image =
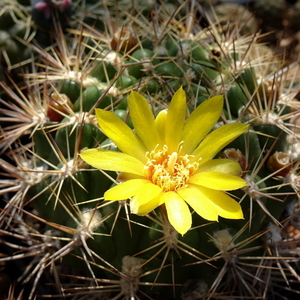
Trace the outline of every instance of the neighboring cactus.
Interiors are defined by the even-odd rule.
[[[279,58],[274,61],[271,50],[257,42],[258,34],[244,36],[245,23],[232,26],[223,19],[201,29],[194,17],[200,6],[183,3],[178,7],[168,3],[157,7],[149,2],[140,6],[120,0],[117,6],[91,1],[78,1],[66,10],[67,23],[44,26],[33,15],[35,41],[27,40],[26,44],[31,54],[30,70],[23,74],[23,86],[8,78],[0,84],[3,90],[0,106],[2,166],[1,191],[4,200],[0,216],[3,254],[0,260],[3,264],[15,262],[17,267],[18,293],[23,286],[26,297],[31,300],[37,295],[84,299],[88,294],[91,299],[249,299],[276,297],[286,291],[297,294],[294,282],[300,280],[295,264],[298,244],[294,236],[300,228],[296,203],[299,199],[299,103],[295,98],[299,91],[298,64],[286,66]],[[156,151],[153,141],[162,139],[165,110],[170,107],[173,122],[183,126],[184,119],[194,119],[187,125],[190,141],[207,135],[200,157],[211,162],[211,177],[217,189],[229,192],[215,191],[206,178],[206,195],[214,199],[204,212],[194,198],[190,207],[182,204],[181,211],[170,200],[166,208],[158,197],[154,204],[144,203],[154,187],[144,186],[145,196],[132,204],[127,198],[136,195],[128,190],[122,199],[120,180],[141,179],[141,173],[128,171],[139,167],[138,159],[130,168],[117,169],[123,164],[112,167],[112,159],[121,158],[111,154],[118,152],[141,154],[138,136],[146,146]],[[170,102],[175,93],[182,100],[186,92],[187,106],[180,104],[180,123],[176,118]],[[205,123],[195,134],[190,124],[195,124],[195,110],[199,107]],[[172,130],[178,146],[185,147],[177,133],[182,129],[168,126],[167,135],[172,149]],[[107,155],[106,162],[86,159],[85,153],[95,153],[97,148]],[[44,50],[39,33],[49,33],[47,43],[56,42]],[[147,128],[154,137],[153,127],[160,129],[157,138],[146,139]],[[178,155],[169,154],[168,167],[173,168]],[[41,3],[35,0],[32,8],[47,8],[50,2]],[[235,134],[221,128],[243,128]],[[192,153],[181,158],[185,162],[198,155]],[[125,146],[121,143],[130,138],[137,143]],[[132,89],[135,96],[135,104],[128,98]],[[239,220],[221,219],[215,222],[218,215]],[[220,95],[224,95],[224,107],[220,106]],[[207,107],[215,102],[215,111]],[[217,213],[211,213],[220,201]],[[149,150],[148,158],[156,159]],[[213,161],[223,162],[222,168]],[[150,112],[157,117],[155,121],[150,116]],[[211,160],[214,155],[222,160]],[[226,185],[227,180],[237,184]],[[64,28],[69,21],[70,29]]]
[[[21,67],[27,64],[26,60],[30,58],[31,54],[31,50],[28,46],[28,43],[32,42],[36,30],[30,26],[31,20],[28,9],[25,5],[29,5],[31,1],[24,1],[23,5],[16,0],[3,0],[0,5],[0,70],[5,69],[16,74],[21,72]],[[1,82],[5,77],[0,75]]]
[[[273,25],[278,26],[284,15],[287,5],[287,1],[281,0],[272,1],[260,0],[256,0],[254,4],[254,8],[258,16],[262,19],[267,19],[268,26],[269,25]],[[265,17],[268,15],[268,18]]]

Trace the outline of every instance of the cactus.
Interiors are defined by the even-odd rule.
[[[24,6],[16,1],[11,1],[3,0],[0,6],[0,46],[1,50],[0,61],[0,75],[1,81],[5,80],[4,69],[15,75],[21,72],[20,68],[25,66],[32,52],[28,44],[32,42],[36,30],[30,26],[30,15],[26,5],[29,5],[30,1],[23,1]]]
[[[296,295],[300,277],[297,267],[299,179],[299,103],[296,99],[299,83],[297,62],[286,64],[282,58],[274,56],[271,49],[259,43],[259,33],[245,33],[245,20],[232,24],[223,16],[218,18],[217,10],[206,12],[196,1],[160,4],[149,1],[142,4],[126,1],[111,2],[85,1],[34,1],[31,8],[19,0],[17,8],[25,13],[31,35],[20,35],[17,40],[30,54],[30,59],[23,57],[15,74],[7,59],[2,65],[4,71],[1,86],[1,183],[2,207],[0,214],[2,252],[0,259],[3,269],[0,276],[1,296],[33,299],[37,296],[79,299],[239,299],[291,298]],[[147,168],[168,168],[168,173],[157,178],[158,169],[150,176],[141,173],[141,160]],[[199,11],[203,14],[206,26],[202,27],[196,22]],[[22,17],[13,12],[10,27]],[[157,165],[160,158],[166,156],[167,166]],[[169,149],[156,145],[165,139]],[[157,187],[164,192],[169,196],[158,197]],[[2,17],[7,15],[9,10],[2,6]],[[6,43],[5,53],[12,49]],[[14,274],[7,271],[13,266]]]

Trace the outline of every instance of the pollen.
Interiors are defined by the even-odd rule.
[[[168,148],[165,144],[161,149],[156,148],[152,151],[147,153],[146,155],[148,159],[147,163],[145,164],[144,171],[145,177],[150,180],[154,184],[160,186],[164,192],[173,191],[177,191],[177,190],[188,186],[188,181],[190,177],[197,171],[199,164],[193,161],[193,155],[180,155],[180,151],[176,152],[169,153]]]

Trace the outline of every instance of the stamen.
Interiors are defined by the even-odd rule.
[[[161,149],[156,148],[152,151],[147,153],[148,162],[145,164],[144,171],[145,177],[149,179],[152,183],[157,185],[161,187],[164,192],[171,191],[175,191],[179,189],[187,186],[189,178],[197,171],[199,164],[196,162],[191,163],[192,155],[187,155],[181,156],[176,152],[171,153],[173,154],[168,154],[168,148],[165,144]]]

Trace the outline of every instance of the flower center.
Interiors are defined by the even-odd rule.
[[[197,170],[199,166],[197,162],[191,162],[192,155],[188,155],[180,156],[178,152],[168,153],[168,148],[165,144],[162,149],[155,149],[150,152],[147,152],[146,157],[147,155],[148,160],[144,168],[145,177],[151,181],[162,188],[164,192],[171,191],[175,191],[181,188],[186,187],[189,179]]]

